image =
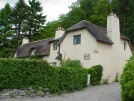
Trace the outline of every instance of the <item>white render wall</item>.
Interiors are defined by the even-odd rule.
[[[111,82],[115,79],[116,73],[122,74],[120,73],[122,72],[125,62],[126,64],[126,60],[132,55],[128,42],[119,38],[111,45],[104,43],[96,41],[96,39],[85,29],[81,29],[83,30],[79,30],[71,32],[68,33],[62,42],[60,46],[61,53],[63,57],[64,60],[64,58],[66,59],[68,58],[80,60],[83,64],[85,68],[88,68],[95,65],[99,65],[99,64],[103,66],[104,67],[103,78],[104,79],[109,77],[109,81]],[[73,42],[73,36],[76,35],[80,35],[81,33],[81,44],[74,45]],[[90,60],[84,60],[84,54],[90,54]],[[126,42],[126,50],[124,50],[124,42]],[[95,52],[96,50],[98,51],[97,53]]]
[[[91,63],[90,64],[91,60],[84,60],[84,54],[89,54],[91,55],[90,58],[95,59],[95,55],[97,54],[93,54],[97,46],[97,44],[95,38],[90,34],[89,33],[86,29],[82,29],[84,30],[79,30],[72,32],[68,33],[62,42],[60,46],[60,49],[63,59],[65,58],[65,59],[69,58],[74,59],[81,60],[82,64],[83,62],[84,67],[88,68],[89,67],[96,61],[94,61]],[[73,42],[73,36],[76,35],[80,35],[81,33],[81,44],[74,45]]]
[[[49,62],[51,66],[53,62],[56,62],[57,64],[58,67],[60,64],[60,62],[56,59],[54,58],[56,58],[58,54],[57,54],[59,46],[58,48],[57,46],[57,50],[53,50],[53,43],[57,43],[55,42],[54,42],[50,44],[50,55],[48,56],[43,57],[43,59]]]

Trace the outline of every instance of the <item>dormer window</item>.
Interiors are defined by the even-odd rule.
[[[73,40],[74,44],[74,45],[79,44],[81,44],[81,35],[75,35]]]
[[[53,43],[53,50],[57,50],[57,45],[58,47],[57,43]]]

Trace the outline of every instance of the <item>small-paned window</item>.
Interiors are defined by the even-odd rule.
[[[74,44],[74,45],[79,44],[81,44],[81,35],[75,35],[73,40]]]
[[[51,63],[54,65],[52,66],[57,66],[57,63],[55,62]]]
[[[126,50],[126,42],[124,42],[124,50]]]
[[[57,50],[57,43],[53,43],[53,50]]]

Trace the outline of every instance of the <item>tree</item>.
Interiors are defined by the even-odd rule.
[[[55,31],[56,31],[59,26],[60,28],[60,24],[59,21],[54,21],[46,23],[46,26],[42,29],[44,30],[42,30],[38,33],[42,35],[42,37],[40,39],[50,38],[55,36]]]
[[[26,19],[27,13],[26,11],[27,9],[26,10],[27,6],[24,0],[19,0],[15,5],[13,9],[12,18],[13,23],[15,27],[16,31],[17,35],[16,33],[17,37],[17,45],[19,48],[19,43],[21,39],[20,37],[20,33],[24,30],[22,30],[24,21]]]
[[[6,4],[4,8],[1,9],[0,14],[0,49],[1,49],[0,53],[0,57],[9,57],[12,51],[14,50],[15,46],[13,43],[14,42],[13,39],[14,36],[13,35],[14,33],[12,29],[12,24],[11,17],[12,9],[9,4]]]
[[[133,29],[134,23],[134,19],[133,15],[134,17],[134,12],[132,12],[134,9],[134,4],[133,0],[113,0],[113,4],[114,6],[113,11],[118,14],[120,19],[122,20],[120,20],[121,26],[121,33],[125,34],[129,39],[130,37],[130,40],[133,46],[134,44],[134,27]]]
[[[80,6],[78,2],[74,2],[69,8],[70,8],[70,11],[66,14],[61,14],[59,18],[59,19],[61,26],[65,29],[69,28],[69,27],[78,22],[81,20],[85,20],[85,12],[78,6]]]
[[[60,21],[62,27],[66,29],[76,23],[82,20],[86,20],[100,26],[106,27],[106,18],[109,12],[110,12],[111,6],[109,6],[110,4],[108,3],[111,3],[106,0],[77,0],[77,2],[75,2],[71,5],[70,10],[67,14],[60,15],[59,21]]]
[[[112,9],[112,6],[110,1],[108,0],[99,0],[97,4],[97,6],[93,6],[93,11],[92,15],[89,16],[87,20],[90,21],[95,24],[106,28],[107,22],[107,15],[111,13]]]
[[[42,15],[42,10],[43,10],[41,6],[41,3],[39,1],[33,0],[29,0],[29,6],[27,8],[27,19],[25,21],[26,26],[25,27],[25,31],[28,31],[29,40],[39,40],[38,39],[34,37],[38,36],[38,32],[42,29],[44,24],[46,20],[44,19],[47,17]],[[31,38],[31,34],[33,36],[32,39]]]

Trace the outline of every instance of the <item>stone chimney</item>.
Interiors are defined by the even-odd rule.
[[[56,31],[55,35],[55,39],[60,38],[64,33],[65,32],[63,28],[59,27],[58,28]]]
[[[27,44],[25,43],[29,43],[29,39],[26,37],[24,37],[22,41],[22,45]]]
[[[107,35],[114,43],[117,39],[118,41],[120,37],[120,31],[119,18],[115,15],[117,14],[110,13],[107,18]]]

